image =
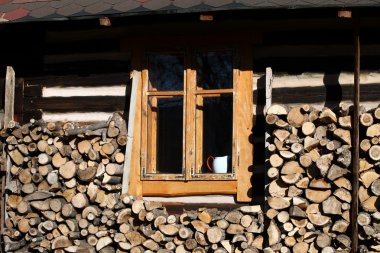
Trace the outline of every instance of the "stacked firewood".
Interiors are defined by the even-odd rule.
[[[368,250],[375,251],[380,251],[380,206],[379,202],[380,190],[380,138],[380,107],[367,111],[363,108],[361,108],[360,124],[360,146],[359,181],[360,182],[358,196],[360,204],[359,207],[359,214],[357,220],[359,227],[359,239],[362,244],[361,248],[363,252]]]
[[[266,120],[271,135],[268,150],[270,167],[267,172],[269,180],[267,189],[268,193],[266,215],[270,220],[268,228],[268,251],[299,252],[350,252],[351,242],[348,232],[350,223],[351,183],[351,175],[350,171],[351,161],[351,118],[348,104],[343,104],[335,111],[325,108],[318,110],[308,105],[294,107],[288,110],[282,106],[274,105],[268,109]]]
[[[179,215],[170,215],[160,203],[139,200],[127,195],[121,194],[121,187],[126,139],[126,125],[120,114],[116,114],[107,122],[103,122],[80,128],[73,123],[59,124],[33,120],[22,127],[13,122],[5,129],[0,132],[9,157],[8,167],[10,172],[7,188],[7,215],[4,232],[6,252],[101,252],[105,253],[116,252],[179,252],[257,252],[263,249],[264,238],[261,234],[264,229],[264,215],[260,206],[245,206],[229,212],[215,209],[202,209],[195,211],[186,211]]]

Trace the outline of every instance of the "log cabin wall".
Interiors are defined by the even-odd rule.
[[[309,24],[304,19],[293,21],[290,31],[278,31],[285,28],[277,25],[287,22],[282,20],[276,23],[257,21],[252,21],[251,25],[262,32],[262,40],[253,45],[255,52],[253,58],[257,87],[254,91],[255,95],[256,114],[254,136],[254,141],[256,146],[253,184],[254,190],[254,202],[263,203],[264,193],[264,174],[263,157],[264,145],[264,119],[261,113],[265,96],[263,92],[263,76],[259,74],[269,65],[275,71],[274,82],[273,101],[287,105],[310,103],[319,109],[323,106],[334,107],[341,101],[350,100],[353,79],[351,71],[353,65],[352,34],[351,25],[345,21],[341,24],[335,21],[333,26],[325,20],[320,22],[314,21]],[[364,55],[363,59],[364,71],[362,79],[363,83],[363,99],[366,106],[370,107],[377,104],[378,98],[378,80],[377,63],[378,53],[376,48],[380,41],[375,34],[379,34],[373,26],[379,21],[375,19],[369,23],[364,22],[363,39]],[[25,83],[24,94],[35,94],[30,96],[37,101],[48,101],[52,90],[57,86],[64,86],[68,84],[72,87],[82,82],[71,82],[73,75],[79,68],[75,68],[67,73],[45,71],[44,67],[35,71],[39,74],[34,76],[33,71],[24,67],[38,68],[32,64],[22,63],[26,65],[20,68],[25,80],[37,80],[36,85],[29,84],[37,87],[33,92],[31,87],[29,92],[25,92],[29,87]],[[104,77],[119,76],[119,71],[110,71],[95,77]],[[92,83],[90,75],[94,74],[91,69],[83,75],[87,77],[87,87]],[[39,102],[39,106],[34,108],[48,111],[50,107],[43,102]],[[96,81],[94,86],[98,85],[102,86],[114,82],[100,83]],[[54,113],[65,108],[55,105]],[[60,71],[66,71],[67,63],[60,67]],[[60,83],[57,76],[65,76],[64,80]],[[61,91],[54,90],[53,97]],[[99,67],[95,69],[95,75],[101,68]],[[299,22],[299,26],[293,25]],[[126,73],[127,79],[130,73]],[[27,109],[32,107],[28,104]]]
[[[112,111],[121,110],[128,106],[128,89],[123,90],[129,82],[130,60],[134,53],[122,45],[125,40],[160,34],[164,36],[169,34],[194,33],[194,30],[213,31],[227,33],[237,29],[255,31],[257,37],[252,45],[253,51],[253,68],[257,85],[254,102],[257,107],[254,134],[255,147],[264,146],[264,123],[262,115],[265,93],[263,71],[268,67],[272,67],[274,74],[273,102],[289,105],[308,102],[320,107],[324,105],[335,106],[342,100],[346,100],[352,98],[353,40],[352,20],[337,19],[335,10],[311,11],[295,11],[293,12],[273,11],[269,12],[274,19],[268,18],[267,12],[225,12],[215,15],[215,21],[202,23],[198,20],[199,16],[194,14],[153,17],[122,19],[116,20],[111,27],[100,27],[97,20],[58,22],[38,24],[13,24],[8,27],[1,27],[3,34],[13,40],[5,40],[7,50],[2,51],[1,65],[14,65],[18,77],[24,77],[23,89],[18,89],[20,96],[23,92],[23,102],[19,104],[18,113],[25,122],[32,117],[42,117],[47,120],[69,120],[94,121],[106,119]],[[380,21],[368,9],[361,20],[363,81],[362,100],[370,106],[376,105],[378,86],[377,78],[379,47],[378,25]],[[263,149],[255,148],[255,176],[253,177],[254,201],[260,204],[264,198],[264,183]],[[86,92],[91,91],[91,95]]]

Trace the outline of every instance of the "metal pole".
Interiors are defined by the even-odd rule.
[[[352,252],[358,252],[358,225],[356,221],[358,214],[358,181],[359,159],[359,121],[360,91],[360,29],[360,25],[359,18],[355,18],[354,21],[355,62],[354,81],[354,119],[353,117],[354,126],[353,143],[354,151],[352,171],[353,178],[352,185],[352,192],[353,194],[351,210],[351,220],[352,242]]]

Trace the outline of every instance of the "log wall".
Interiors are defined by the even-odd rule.
[[[114,111],[128,111],[126,107],[129,96],[130,85],[128,86],[130,80],[129,73],[125,72],[119,73],[97,74],[90,74],[86,76],[71,75],[61,76],[54,76],[27,78],[24,81],[24,85],[23,90],[24,94],[23,107],[23,119],[25,123],[31,118],[41,118],[47,121],[65,121],[88,122],[103,121],[108,119]]]

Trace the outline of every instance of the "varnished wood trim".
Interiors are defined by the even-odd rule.
[[[237,170],[237,183],[238,181],[237,201],[244,202],[250,202],[252,199],[252,185],[251,181],[253,161],[253,143],[250,141],[252,133],[253,123],[253,94],[252,90],[253,86],[252,57],[252,50],[250,46],[246,44],[239,47],[239,55],[241,56],[239,73],[238,75],[237,96],[238,106],[235,106],[236,110],[234,112],[238,116],[233,120],[237,129],[237,149],[238,153]]]
[[[198,95],[209,94],[224,94],[233,93],[234,89],[213,89],[211,90],[198,90],[194,91],[194,94]]]
[[[166,96],[164,97],[169,96],[177,96],[184,95],[184,92],[182,91],[147,91],[146,94],[148,96],[157,96],[159,97]]]
[[[229,195],[236,194],[237,188],[237,181],[190,181],[186,182],[170,181],[172,182],[164,181],[142,181],[143,196],[180,196],[193,195],[216,194],[225,194]]]

